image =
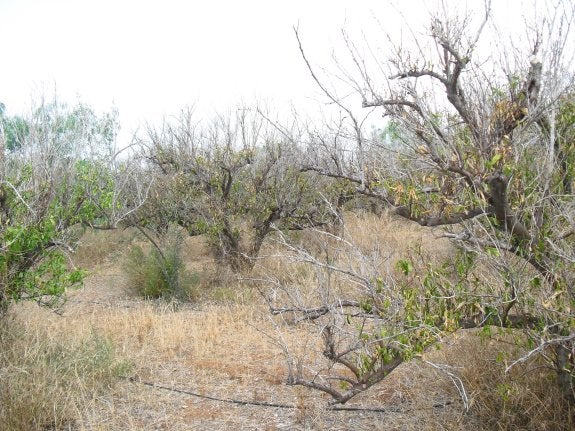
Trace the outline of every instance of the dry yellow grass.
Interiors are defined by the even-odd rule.
[[[492,356],[485,347],[476,335],[462,335],[446,341],[440,350],[429,351],[424,358],[432,363],[466,367],[453,369],[467,385],[472,410],[465,414],[458,391],[446,374],[421,361],[402,364],[384,381],[351,401],[349,406],[386,408],[387,412],[351,411],[333,411],[326,409],[329,399],[317,392],[284,384],[288,371],[282,348],[272,340],[280,337],[310,361],[322,360],[317,334],[309,331],[312,326],[295,326],[271,321],[263,300],[247,281],[239,282],[232,275],[218,271],[200,238],[189,238],[185,258],[188,269],[200,272],[202,293],[199,303],[184,305],[175,311],[161,302],[151,303],[135,298],[127,292],[117,253],[113,259],[97,259],[83,289],[71,293],[61,317],[28,303],[14,308],[15,319],[29,329],[47,331],[53,343],[58,340],[84,340],[96,334],[112,341],[116,360],[130,365],[124,369],[127,378],[118,378],[113,386],[103,390],[101,386],[87,387],[83,397],[70,403],[68,428],[78,430],[349,430],[385,429],[390,430],[470,430],[499,429],[496,422],[487,422],[491,402],[497,403],[496,395],[486,390],[501,373],[492,371]],[[450,256],[451,250],[445,242],[437,240],[436,233],[384,215],[382,219],[371,215],[348,215],[347,225],[350,235],[366,251],[379,242],[383,254],[390,252],[389,266],[417,243],[437,256]],[[297,280],[312,292],[310,270],[275,257],[275,246],[270,242],[262,253],[268,256],[256,270],[254,277],[271,273]],[[228,403],[145,385],[144,382],[216,398],[291,405],[295,408],[279,408]],[[10,379],[9,372],[3,369],[2,379]],[[107,241],[114,243],[114,233],[110,233]],[[524,429],[537,429],[535,424]]]

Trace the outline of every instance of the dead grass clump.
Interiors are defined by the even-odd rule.
[[[555,373],[538,360],[533,360],[511,369],[509,373],[504,372],[511,362],[525,353],[521,347],[520,334],[514,333],[500,334],[485,339],[476,333],[463,337],[458,348],[468,350],[467,357],[471,362],[462,367],[461,376],[470,396],[472,412],[487,429],[556,430],[572,430],[575,426],[575,412],[572,406],[563,398],[555,381]]]
[[[28,326],[14,319],[4,319],[0,324],[0,415],[0,421],[3,430],[24,430],[71,429],[74,423],[81,419],[81,414],[97,395],[110,387],[118,376],[128,370],[126,363],[116,361],[110,341],[94,333],[90,337],[80,340],[57,338],[43,328]]]
[[[434,252],[430,257],[432,262],[440,262],[452,257],[454,248],[450,240],[441,236],[443,232],[441,228],[431,229],[407,220],[388,211],[385,211],[379,215],[363,212],[345,214],[345,226],[348,236],[353,239],[353,243],[364,253],[369,253],[375,245],[381,248],[385,253],[390,255],[392,262],[405,257],[413,253],[415,247],[419,250],[428,250]]]
[[[74,264],[82,268],[93,268],[106,262],[109,260],[120,257],[137,236],[137,231],[133,229],[119,230],[121,229],[109,230],[86,229],[78,242],[78,246],[74,253],[73,258]]]

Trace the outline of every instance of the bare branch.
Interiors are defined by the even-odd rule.
[[[518,365],[527,361],[534,356],[540,354],[546,349],[551,346],[560,346],[575,342],[575,334],[571,334],[571,335],[553,338],[554,339],[543,340],[537,347],[533,349],[529,352],[513,362],[508,366],[506,368],[505,372],[507,373],[511,371],[511,369]]]

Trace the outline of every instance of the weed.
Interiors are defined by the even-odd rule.
[[[181,255],[183,237],[181,233],[174,228],[170,228],[161,241],[157,242],[146,234],[153,246],[148,253],[144,252],[143,248],[137,245],[132,245],[124,263],[124,269],[128,277],[130,288],[142,297],[149,299],[159,298],[176,302],[193,300],[197,295],[197,287],[199,280],[197,274],[191,274],[186,270]]]

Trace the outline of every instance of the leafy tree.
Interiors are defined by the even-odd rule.
[[[129,172],[125,168],[126,162],[115,163],[101,154],[110,154],[117,127],[115,115],[99,118],[88,108],[80,105],[72,109],[55,103],[41,105],[28,117],[3,118],[4,124],[23,122],[26,132],[18,143],[7,152],[10,135],[5,129],[0,138],[0,242],[0,307],[4,312],[12,302],[28,298],[49,305],[57,304],[68,287],[81,282],[84,272],[70,267],[65,253],[73,249],[75,226],[97,224],[103,227],[115,227],[119,220],[129,211],[118,197],[127,190],[119,173],[129,178]]]

